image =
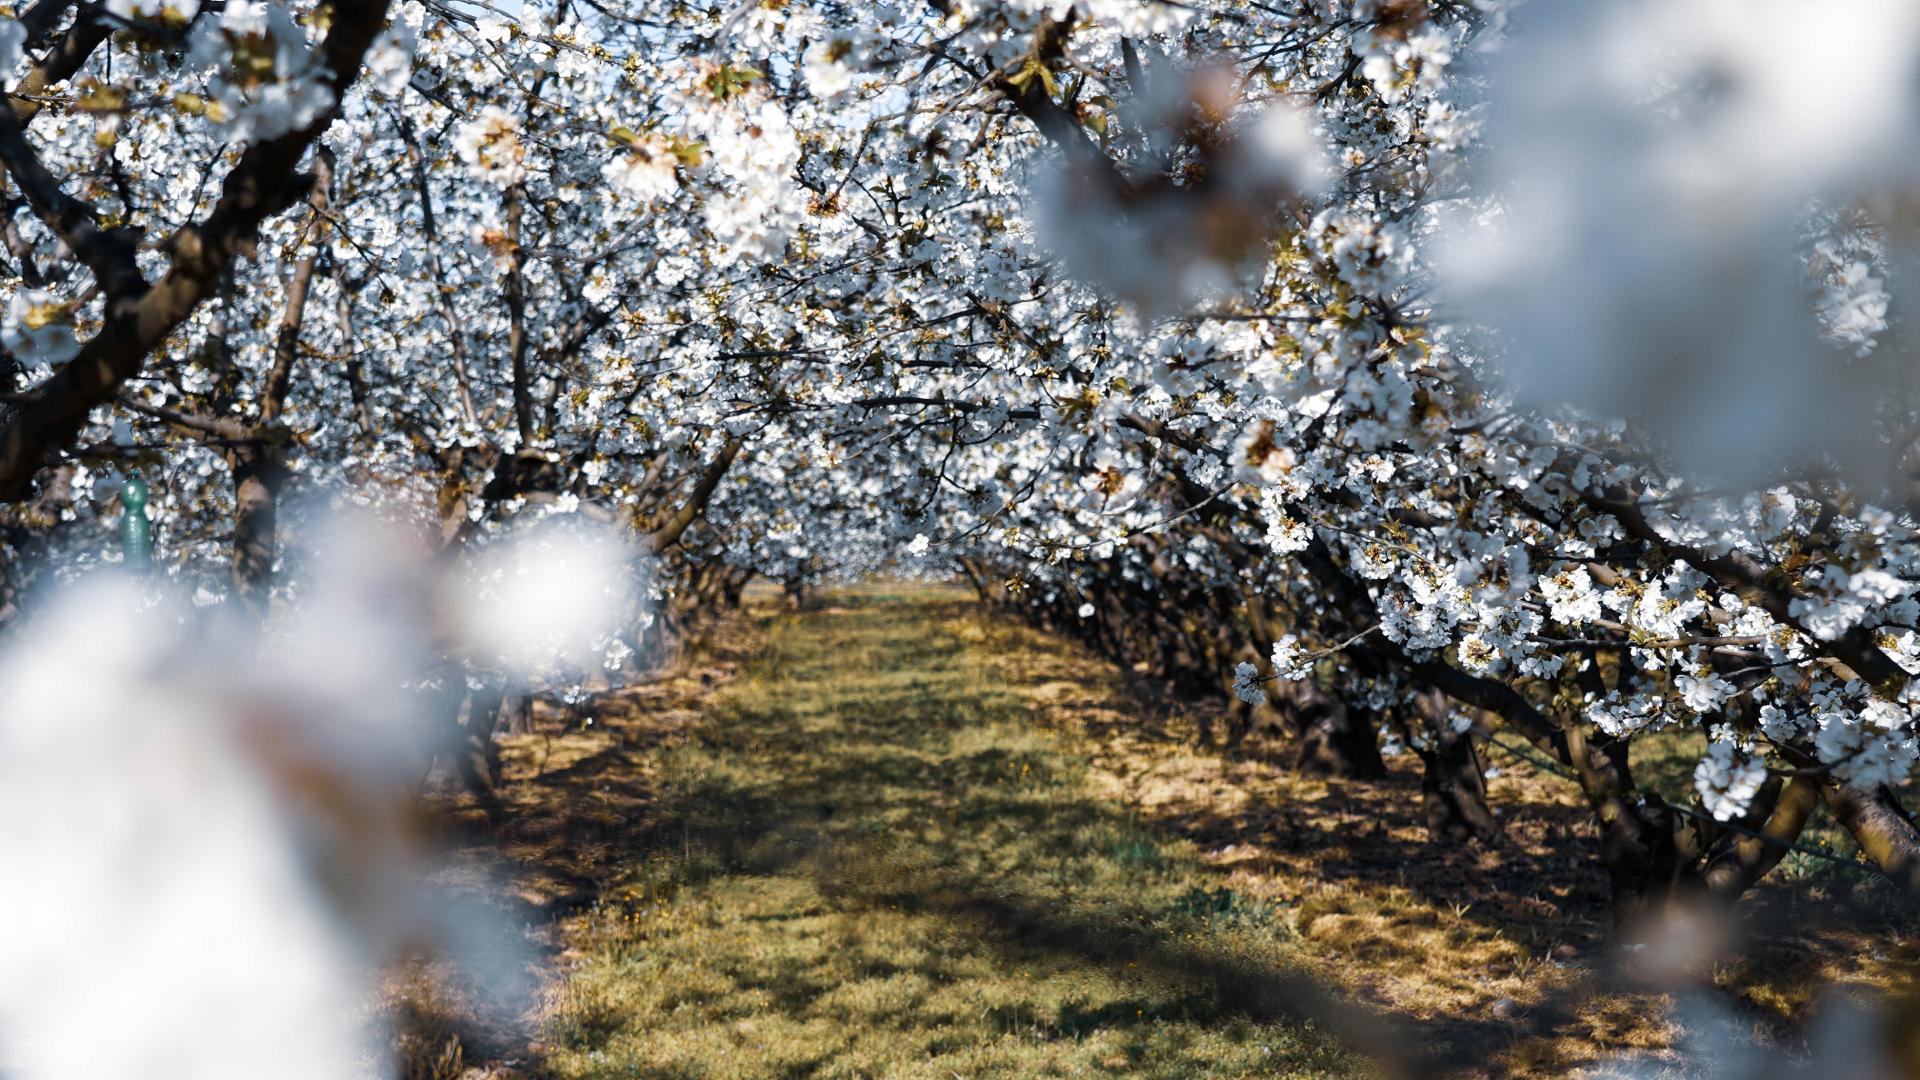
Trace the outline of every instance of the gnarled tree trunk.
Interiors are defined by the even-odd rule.
[[[1375,716],[1350,707],[1309,678],[1295,681],[1280,680],[1272,685],[1284,706],[1281,713],[1291,727],[1296,739],[1292,764],[1297,770],[1310,775],[1363,779],[1383,779],[1387,772],[1379,751]]]
[[[1413,703],[1419,740],[1411,745],[1423,762],[1422,793],[1424,818],[1429,837],[1434,842],[1476,840],[1490,843],[1502,835],[1501,825],[1488,804],[1485,776],[1474,741],[1473,727],[1456,730],[1449,701],[1444,694],[1430,690],[1419,695]]]

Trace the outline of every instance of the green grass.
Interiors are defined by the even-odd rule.
[[[965,610],[946,593],[833,593],[828,610],[769,620],[763,654],[723,692],[710,719],[663,764],[668,796],[655,852],[627,869],[571,941],[575,953],[552,1013],[548,1069],[559,1077],[1350,1076],[1368,1071],[1320,1034],[1259,1005],[1303,963],[1288,910],[1239,896],[1202,868],[1192,847],[1158,832],[1100,794],[1069,738],[1036,725],[1025,703],[993,678],[987,657],[944,625]]]

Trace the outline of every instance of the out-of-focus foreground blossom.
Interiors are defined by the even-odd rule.
[[[1318,191],[1328,180],[1329,166],[1307,116],[1284,97],[1242,108],[1240,89],[1224,70],[1203,67],[1189,72],[1155,71],[1136,98],[1116,108],[1119,120],[1108,140],[1121,155],[1118,164],[1103,153],[1065,139],[1059,156],[1038,167],[1036,228],[1043,245],[1061,257],[1069,271],[1156,316],[1228,291],[1270,254],[1268,243],[1291,222],[1297,225],[1304,214],[1303,197]]]
[[[64,597],[13,643],[0,670],[8,698],[0,716],[0,861],[9,885],[0,898],[0,967],[0,1060],[25,1080],[67,1077],[125,1078],[170,1075],[233,1078],[268,1075],[313,1078],[354,1076],[368,1046],[348,1022],[356,983],[348,935],[324,900],[263,762],[248,759],[247,741],[282,726],[271,702],[247,702],[224,684],[217,695],[203,693],[236,659],[225,642],[183,629],[178,608],[151,600],[127,581],[97,581]]]
[[[1639,418],[1693,464],[1736,472],[1761,470],[1814,453],[1869,454],[1876,403],[1912,383],[1904,367],[1910,348],[1888,316],[1913,279],[1912,179],[1920,140],[1920,7],[1897,0],[1714,0],[1645,4],[1548,1],[1517,10],[1510,37],[1488,60],[1480,194],[1494,198],[1453,214],[1440,264],[1442,288],[1469,322],[1496,327],[1506,373],[1525,401]]]
[[[456,592],[460,621],[481,658],[525,676],[549,661],[579,665],[604,645],[604,638],[617,629],[620,615],[636,601],[628,566],[636,556],[617,538],[567,524],[536,529],[488,548],[475,559],[466,586]]]
[[[323,1080],[384,1074],[381,1033],[365,1024],[372,967],[401,949],[427,944],[492,966],[473,974],[500,984],[520,975],[506,927],[479,925],[473,911],[418,884],[429,855],[415,825],[414,789],[440,738],[448,635],[478,652],[510,645],[514,662],[537,664],[538,652],[601,635],[610,610],[579,600],[607,594],[623,567],[581,536],[514,547],[510,580],[476,610],[466,607],[467,574],[436,572],[422,547],[365,526],[338,530],[317,547],[302,597],[263,629],[223,608],[195,609],[140,581],[102,576],[65,589],[19,626],[0,653],[0,867],[8,886],[0,892],[0,1061],[10,1079],[170,1077]],[[466,616],[449,628],[444,611]]]

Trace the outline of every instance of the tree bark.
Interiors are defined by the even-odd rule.
[[[232,576],[238,600],[255,615],[265,615],[272,595],[277,547],[277,515],[279,496],[288,475],[277,447],[249,444],[234,448],[229,457],[234,496],[232,555]]]
[[[1455,731],[1447,696],[1431,689],[1416,698],[1415,710],[1423,745],[1413,747],[1423,763],[1422,793],[1424,817],[1429,837],[1433,842],[1476,840],[1489,843],[1502,837],[1502,826],[1488,804],[1485,777],[1474,741],[1474,730]]]
[[[278,502],[289,473],[285,465],[284,448],[275,431],[290,392],[303,322],[320,249],[324,246],[332,170],[330,156],[322,147],[310,200],[314,210],[308,224],[311,232],[305,253],[296,261],[287,285],[286,301],[274,341],[273,354],[262,392],[257,438],[235,446],[228,455],[235,500],[232,552],[233,581],[239,601],[255,614],[265,614],[272,596],[277,548]]]
[[[1824,788],[1827,802],[1835,817],[1851,834],[1862,850],[1894,883],[1912,897],[1920,900],[1920,833],[1894,793],[1883,787],[1868,792],[1837,782],[1831,782]]]
[[[1387,773],[1379,751],[1376,726],[1371,715],[1349,707],[1336,696],[1321,689],[1311,678],[1294,681],[1282,680],[1276,684],[1286,705],[1283,715],[1294,730],[1296,741],[1292,764],[1296,770],[1311,775],[1361,779],[1382,779]]]
[[[315,139],[332,123],[361,67],[363,56],[384,25],[388,0],[340,0],[319,54],[332,76],[335,105],[308,127],[248,147],[226,176],[219,201],[203,222],[180,229],[168,242],[173,264],[159,281],[149,288],[132,258],[133,246],[128,237],[91,234],[55,182],[48,193],[45,171],[25,139],[19,99],[12,110],[0,110],[0,155],[43,219],[73,227],[58,230],[93,271],[106,296],[104,325],[68,364],[27,394],[23,407],[0,431],[0,500],[18,501],[26,497],[48,451],[71,441],[94,408],[112,400],[123,382],[139,373],[152,351],[208,297],[229,264],[252,245],[261,222],[298,200],[305,188],[295,169]],[[100,20],[84,18],[75,27],[96,26]]]

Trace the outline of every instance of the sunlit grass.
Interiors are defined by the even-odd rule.
[[[545,1068],[558,1077],[1103,1075],[1194,1076],[1354,1075],[1367,1069],[1261,996],[1298,969],[1389,1020],[1406,1044],[1449,1055],[1471,1075],[1575,1075],[1626,1054],[1685,1070],[1665,996],[1590,984],[1607,963],[1605,880],[1577,788],[1496,747],[1493,798],[1508,839],[1494,848],[1429,844],[1419,823],[1416,775],[1400,757],[1388,782],[1341,782],[1294,775],[1257,751],[1225,754],[1196,742],[1199,713],[1218,703],[1174,701],[1059,638],[993,616],[939,589],[829,593],[805,616],[762,614],[750,665],[685,703],[672,740],[608,731],[620,754],[604,768],[567,765],[547,795],[587,809],[604,859],[591,860],[598,907],[568,920],[562,979],[546,1013]],[[1742,948],[1701,973],[1785,1049],[1796,1047],[1834,985],[1885,994],[1910,980],[1911,953],[1878,922],[1839,926],[1819,915],[1861,895],[1855,872],[1810,858],[1806,877],[1791,862],[1742,907]],[[1653,791],[1684,800],[1699,746],[1664,736],[1636,745],[1635,772]],[[571,759],[559,739],[538,746],[553,767]],[[578,848],[579,828],[554,834],[560,853]],[[638,769],[647,782],[624,794],[620,782]]]
[[[1345,1076],[1365,1071],[1319,1035],[1295,1023],[1264,1020],[1207,980],[1186,978],[1166,958],[1191,953],[1197,970],[1284,971],[1304,957],[1287,906],[1238,895],[1205,867],[1192,847],[1141,821],[1099,790],[1072,741],[1033,722],[1030,706],[996,678],[982,649],[943,628],[940,597],[875,592],[833,595],[826,611],[770,618],[764,653],[723,693],[710,719],[662,764],[666,842],[623,875],[582,929],[552,1016],[550,1070],[560,1077],[957,1076]]]

